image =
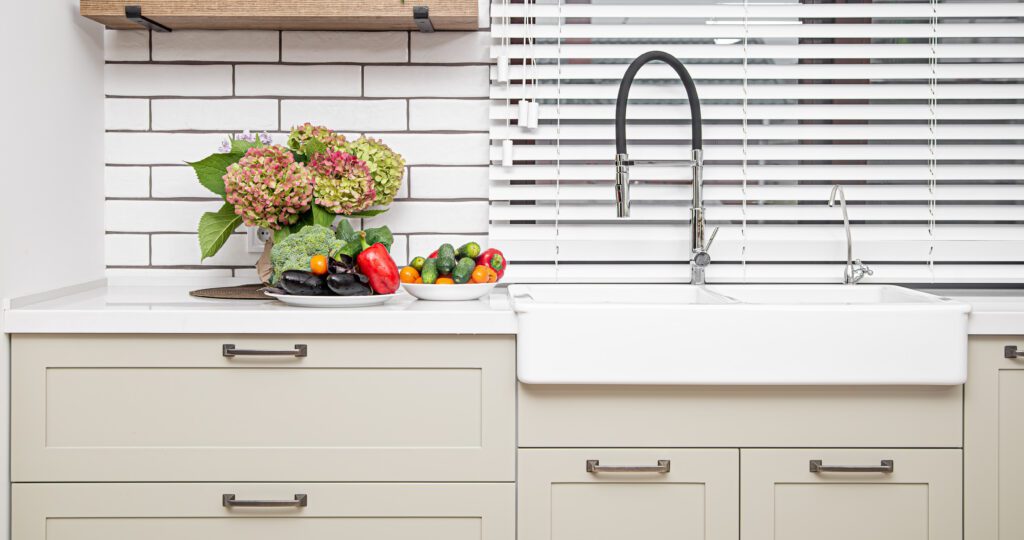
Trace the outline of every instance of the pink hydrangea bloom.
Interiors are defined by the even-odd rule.
[[[229,166],[224,178],[227,202],[234,205],[236,214],[241,216],[246,225],[278,230],[297,221],[299,216],[310,208],[313,191],[313,181],[310,171],[300,163],[296,162],[291,152],[286,148],[277,145],[250,148],[241,160]]]
[[[329,151],[314,156],[308,165],[314,177],[314,199],[317,204],[336,214],[346,215],[364,210],[371,206],[377,196],[367,163],[348,153],[336,151]]]

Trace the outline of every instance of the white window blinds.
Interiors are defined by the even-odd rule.
[[[696,80],[704,117],[705,201],[709,228],[722,227],[711,251],[708,282],[839,282],[847,254],[840,209],[826,204],[833,183],[845,186],[856,256],[876,271],[868,281],[892,283],[1024,283],[1024,84],[1024,4],[1017,2],[775,0],[771,1],[539,0],[535,3],[494,0],[491,10],[494,66],[491,84],[490,244],[503,247],[513,263],[510,278],[519,281],[688,281],[690,172],[685,166],[633,166],[632,218],[614,218],[614,105],[620,79],[630,61],[646,51],[663,50],[681,59]],[[657,61],[642,68],[632,89],[628,111],[629,155],[634,159],[689,158],[690,128],[685,92],[669,67]],[[523,98],[537,102],[536,128],[519,115]]]

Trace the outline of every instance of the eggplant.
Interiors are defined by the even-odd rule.
[[[280,281],[277,285],[291,295],[306,296],[319,296],[331,294],[323,278],[306,271],[294,270],[289,270],[282,273]]]
[[[329,275],[326,281],[328,288],[337,295],[342,296],[362,296],[371,295],[372,291],[365,283],[365,277],[358,274],[344,273],[338,273]]]

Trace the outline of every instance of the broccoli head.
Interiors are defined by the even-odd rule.
[[[271,253],[271,260],[274,272],[271,280],[272,284],[277,283],[282,273],[289,270],[296,270],[309,271],[311,258],[316,255],[324,255],[330,258],[340,250],[344,243],[335,237],[334,233],[330,228],[319,225],[308,225],[299,231],[289,235],[280,242],[273,245]]]

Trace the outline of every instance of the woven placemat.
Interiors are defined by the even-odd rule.
[[[190,295],[194,297],[220,299],[245,300],[268,300],[269,298],[263,294],[262,290],[266,286],[262,284],[247,284],[238,286],[209,288],[191,291]]]

